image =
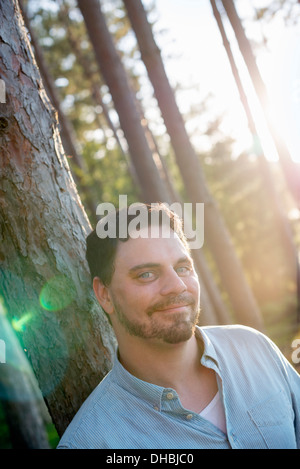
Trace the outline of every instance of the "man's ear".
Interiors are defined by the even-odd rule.
[[[108,287],[103,284],[99,277],[94,277],[93,280],[93,289],[97,299],[99,303],[103,309],[107,314],[111,314],[114,310],[113,303],[112,303],[110,294],[108,290]]]

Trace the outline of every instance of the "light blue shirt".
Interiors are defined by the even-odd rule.
[[[227,435],[198,414],[183,407],[175,390],[158,386],[138,379],[125,370],[116,357],[112,369],[83,404],[64,434],[57,448],[144,449],[192,449],[205,448],[209,449],[244,448],[260,449],[265,448],[300,448],[300,376],[284,357],[276,346],[264,335],[253,329],[242,326],[210,326],[197,328],[196,335],[204,341],[204,352],[201,359],[202,365],[215,370],[226,416]]]

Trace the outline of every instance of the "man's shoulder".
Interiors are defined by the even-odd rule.
[[[64,433],[57,447],[58,449],[62,449],[66,448],[75,449],[81,446],[82,442],[89,437],[93,428],[95,429],[101,426],[100,420],[106,421],[104,420],[110,417],[106,414],[108,410],[112,408],[112,402],[110,402],[112,394],[111,389],[113,385],[112,375],[110,371],[101,382],[96,387],[83,403],[71,422],[70,423]]]
[[[232,324],[230,325],[226,325],[204,326],[200,326],[200,330],[207,334],[209,336],[223,337],[227,339],[243,337],[247,336],[248,337],[252,337],[254,340],[266,337],[262,332],[258,330],[251,327],[239,324]]]
[[[239,351],[248,350],[255,344],[257,351],[262,348],[271,350],[274,346],[273,342],[262,332],[251,327],[238,324],[234,324],[232,325],[228,325],[206,326],[200,327],[200,331],[202,331],[204,336],[212,343],[215,348],[224,348],[229,347],[235,349],[238,347]]]

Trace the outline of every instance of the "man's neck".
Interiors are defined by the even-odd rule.
[[[170,387],[176,389],[180,388],[185,382],[198,372],[201,366],[200,362],[202,351],[195,336],[194,334],[190,339],[184,342],[177,344],[171,344],[147,341],[132,336],[131,344],[126,343],[126,349],[119,341],[119,356],[121,364],[132,374],[142,380],[164,387]]]

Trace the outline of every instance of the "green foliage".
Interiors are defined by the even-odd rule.
[[[6,422],[5,416],[3,411],[3,407],[0,401],[0,449],[12,449],[10,434],[8,426]]]
[[[12,445],[9,428],[7,424],[3,409],[0,401],[0,449],[14,449]],[[55,449],[59,441],[59,437],[53,423],[46,423],[45,425],[49,443],[51,449]]]
[[[79,168],[72,155],[68,155],[71,170],[77,180],[79,193],[92,224],[96,223],[95,207],[102,202],[118,203],[118,194],[127,194],[129,200],[136,200],[138,196],[129,168],[128,159],[124,151],[117,142],[113,133],[118,127],[118,120],[114,110],[112,100],[106,86],[102,83],[92,48],[87,35],[85,26],[80,13],[73,1],[68,1],[60,8],[58,4],[53,4],[53,8],[41,7],[34,9],[35,3],[30,1],[32,19],[31,23],[39,40],[49,72],[56,85],[56,89],[64,112],[70,121],[79,155],[83,162],[83,167]],[[115,6],[114,10],[106,8],[108,20],[115,33],[116,40],[120,40],[127,34],[129,26],[128,20],[122,11],[120,2],[114,2]],[[106,106],[111,122],[108,122],[102,107]],[[103,103],[95,98],[95,88],[101,98]]]
[[[132,179],[129,172],[128,166],[129,164],[118,148],[108,149],[108,148],[98,144],[94,141],[89,141],[84,145],[82,154],[89,169],[87,172],[81,172],[81,182],[90,188],[89,194],[96,205],[103,202],[108,202],[112,203],[117,207],[119,203],[119,194],[126,194],[128,197],[128,204],[133,203],[138,199],[138,195]],[[97,220],[95,213],[91,213],[86,203],[87,195],[83,192],[81,196],[92,224],[95,225]],[[74,167],[74,171],[78,174],[79,170]]]
[[[46,425],[46,429],[48,437],[50,448],[55,449],[57,446],[59,442],[59,438],[60,439],[53,423],[49,423]]]

